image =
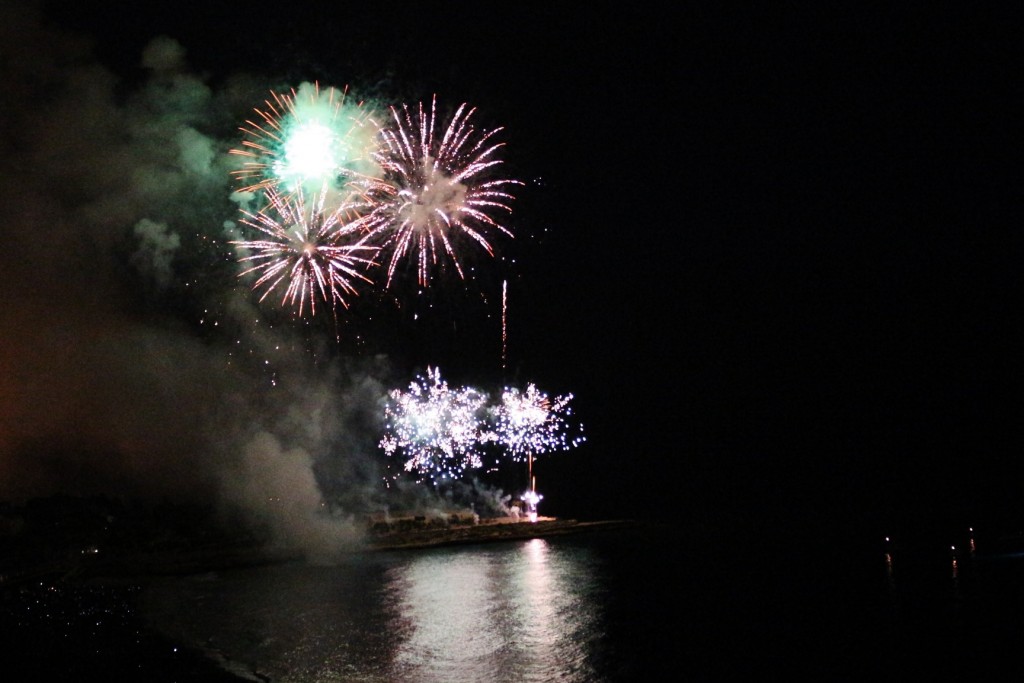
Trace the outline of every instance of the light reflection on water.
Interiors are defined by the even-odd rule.
[[[790,680],[901,680],[909,670],[920,680],[979,680],[1017,661],[1024,610],[1024,535],[1007,546],[959,541],[931,544],[932,537],[851,543],[836,538],[824,543],[792,538],[708,535],[681,544],[661,527],[475,546],[352,556],[336,567],[278,566],[160,582],[145,594],[144,612],[172,638],[218,651],[271,681],[415,683],[497,681],[608,683],[686,679],[700,681],[755,680],[776,675],[781,664]]]
[[[169,635],[206,648],[273,681],[407,681],[411,682],[472,681],[602,681],[594,659],[604,637],[603,606],[608,589],[600,559],[584,545],[535,538],[524,542],[354,556],[333,567],[287,565],[163,581],[149,588],[144,608],[149,619]]]
[[[591,567],[579,552],[556,551],[544,539],[536,539],[507,548],[420,555],[390,571],[391,587],[400,602],[398,611],[407,622],[406,636],[399,645],[395,659],[399,671],[406,680],[432,681],[471,680],[498,680],[509,676],[513,680],[593,680],[595,674],[586,663],[586,646],[598,636],[600,611]]]

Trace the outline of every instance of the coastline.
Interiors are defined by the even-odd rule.
[[[216,542],[198,543],[171,548],[128,551],[124,549],[64,554],[59,560],[31,563],[16,568],[8,566],[0,576],[0,588],[12,588],[30,582],[66,583],[142,582],[146,577],[182,575],[283,563],[304,561],[307,555],[302,549],[251,542],[230,543],[221,539]],[[524,518],[502,517],[457,524],[406,523],[396,524],[382,531],[369,529],[363,537],[353,542],[343,553],[409,550],[455,545],[489,543],[574,534],[632,526],[636,521],[629,519],[582,521],[541,516],[534,522]]]
[[[394,531],[378,535],[371,535],[365,546],[371,550],[387,550],[410,549],[463,544],[484,543],[563,535],[630,526],[635,522],[627,519],[580,522],[574,519],[562,519],[551,517],[539,517],[536,522],[508,517],[482,520],[477,524],[466,526],[454,526],[432,529],[418,529],[406,531]]]
[[[162,576],[182,576],[274,564],[305,561],[303,554],[295,550],[268,547],[253,543],[219,543],[207,542],[170,549],[64,554],[61,559],[7,568],[0,578],[0,626],[13,635],[7,644],[18,654],[9,661],[9,670],[40,681],[63,680],[75,673],[87,672],[101,677],[141,675],[154,682],[182,680],[224,683],[263,679],[209,651],[178,643],[153,630],[138,611],[137,599],[149,581]],[[581,521],[541,517],[534,523],[526,519],[498,518],[444,527],[412,528],[367,534],[349,553],[401,551],[444,546],[509,541],[589,532],[631,526],[632,520]],[[54,647],[59,643],[61,655],[54,656]]]
[[[634,520],[581,521],[540,516],[535,523],[524,518],[500,517],[481,521],[477,524],[424,527],[369,533],[343,552],[350,553],[424,549],[434,547],[500,542],[574,534],[631,526]],[[291,562],[301,562],[307,559],[305,552],[297,548],[250,545],[232,546],[217,545],[184,551],[142,554],[132,558],[122,558],[104,571],[96,566],[88,572],[98,580],[120,576],[137,579],[157,575],[183,575]]]

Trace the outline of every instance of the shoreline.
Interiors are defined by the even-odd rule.
[[[93,553],[79,554],[16,569],[9,567],[0,577],[0,589],[11,589],[28,582],[93,583],[142,581],[149,577],[197,574],[205,572],[305,561],[308,555],[303,549],[251,543],[234,544],[220,542],[167,549],[104,553],[100,549]],[[503,517],[481,520],[477,523],[438,526],[402,527],[381,532],[369,531],[340,552],[339,556],[355,553],[422,549],[434,547],[488,543],[558,536],[627,527],[637,523],[629,519],[589,521],[541,517],[534,523],[525,518]]]
[[[11,644],[20,655],[11,664],[14,670],[31,674],[38,680],[62,680],[75,673],[85,672],[107,678],[113,673],[127,677],[142,676],[155,683],[185,680],[208,683],[230,683],[265,680],[239,663],[228,660],[216,651],[173,640],[147,622],[138,610],[138,598],[150,580],[305,561],[300,551],[249,544],[204,544],[187,547],[111,554],[79,554],[63,560],[23,566],[0,576],[0,626],[12,634]],[[404,551],[445,546],[500,542],[583,533],[632,525],[632,520],[609,520],[589,522],[542,517],[535,522],[505,518],[482,520],[477,524],[413,529],[374,534],[369,532],[345,553],[349,554]],[[52,655],[57,643],[63,655]]]
[[[492,519],[469,526],[453,526],[445,528],[389,532],[367,539],[366,547],[371,550],[400,550],[464,544],[484,543],[545,537],[632,526],[635,521],[626,519],[580,522],[574,519],[562,519],[551,517],[539,517],[536,522],[508,517]]]

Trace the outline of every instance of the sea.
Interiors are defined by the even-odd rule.
[[[515,681],[577,683],[677,680],[942,680],[995,674],[1016,663],[1024,629],[1024,546],[1007,537],[986,537],[973,529],[911,538],[812,538],[746,535],[683,534],[670,525],[648,524],[569,535],[461,546],[356,554],[330,565],[295,563],[172,578],[148,585],[139,605],[147,620],[173,641],[195,646],[242,679],[314,683],[358,681],[428,683]]]
[[[92,586],[89,591],[115,591],[77,600],[81,633],[12,629],[6,633],[8,681],[71,680],[86,674],[106,680],[425,683],[500,682],[608,683],[634,681],[836,680],[873,681],[977,680],[1015,668],[1024,636],[1024,536],[964,528],[901,537],[869,536],[849,529],[826,535],[696,532],[661,523],[640,523],[564,535],[421,549],[354,552],[328,564],[297,561],[150,579],[134,586]],[[37,606],[58,613],[56,601]],[[17,661],[27,651],[36,659]]]

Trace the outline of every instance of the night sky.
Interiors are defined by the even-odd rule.
[[[810,517],[836,524],[1015,523],[1022,494],[1020,259],[1022,254],[1019,16],[988,8],[838,8],[788,2],[758,9],[683,4],[673,16],[647,2],[597,9],[569,3],[280,3],[199,7],[45,3],[3,24],[3,230],[0,382],[0,496],[17,497],[85,486],[164,495],[190,475],[216,495],[247,466],[230,453],[272,433],[263,470],[323,442],[358,450],[367,437],[341,425],[366,419],[355,399],[437,364],[457,383],[533,382],[553,394],[570,393],[589,440],[577,450],[547,455],[536,464],[548,514],[600,517],[676,513],[695,521],[792,526]],[[254,301],[222,268],[204,270],[201,233],[214,238],[230,215],[227,175],[194,178],[164,154],[185,127],[197,132],[217,155],[238,143],[237,127],[269,91],[306,82],[345,87],[370,99],[474,104],[482,122],[503,128],[505,172],[525,182],[509,222],[515,238],[495,241],[497,257],[479,259],[473,282],[445,281],[423,297],[406,291],[400,312],[373,298],[342,314],[361,343],[309,353],[320,330],[282,320],[273,331],[291,344],[293,359],[275,358],[298,395],[240,396],[239,362],[224,370],[223,340],[196,323],[207,301]],[[181,235],[167,280],[132,265],[143,217]],[[184,61],[171,73],[142,66],[146,47],[161,36],[177,41]],[[509,281],[507,367],[501,367],[499,283]],[[294,427],[295,412],[313,424],[333,409],[345,415],[330,427]],[[340,455],[330,463],[343,478],[359,468]]]

